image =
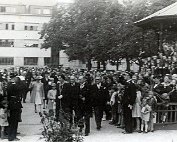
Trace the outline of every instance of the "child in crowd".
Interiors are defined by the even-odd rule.
[[[118,93],[117,90],[118,92],[117,86],[113,86],[110,91],[110,93],[112,93],[111,97],[110,104],[112,108],[112,121],[108,124],[117,124],[117,119],[118,121],[117,117],[118,113],[117,115],[118,102],[117,99],[118,95],[117,97]]]
[[[144,97],[146,98],[143,98],[142,102],[141,117],[142,120],[141,125],[141,132],[143,132],[143,130],[146,134],[148,131],[148,123],[150,119],[150,116],[151,108],[148,103],[148,97]],[[144,130],[145,128],[145,131]]]
[[[151,132],[154,132],[154,123],[156,123],[156,119],[155,121],[156,117],[156,115],[155,108],[156,110],[157,101],[156,97],[155,97],[153,92],[151,91],[149,91],[148,95],[149,93],[149,96],[148,103],[151,108],[150,114],[149,129]]]
[[[57,93],[56,84],[54,83],[51,84],[52,89],[48,91],[48,95],[47,95],[49,102],[48,100],[48,105],[49,113],[54,113],[55,112],[54,109],[55,111],[55,106]]]
[[[119,128],[123,128],[124,127],[123,118],[122,103],[123,88],[123,87],[119,82],[117,86],[118,88],[118,96],[117,94],[118,102],[118,106],[117,110],[118,108],[117,114],[118,112],[118,116],[116,117],[118,117],[118,121],[117,126]]]
[[[4,139],[5,137],[4,131],[5,127],[9,125],[8,123],[7,116],[8,118],[8,113],[7,109],[8,105],[7,104],[7,100],[4,98],[2,98],[0,104],[0,119],[1,133],[1,139]]]

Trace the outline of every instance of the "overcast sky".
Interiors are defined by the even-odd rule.
[[[62,2],[69,3],[73,2],[75,0],[58,0],[58,2]]]

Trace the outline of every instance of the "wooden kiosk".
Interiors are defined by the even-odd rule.
[[[158,44],[159,50],[163,50],[163,37],[166,31],[167,32],[176,32],[177,34],[177,2],[173,4],[159,11],[158,11],[153,14],[138,21],[134,23],[137,26],[142,28],[144,32],[145,31],[149,30],[153,30],[157,33],[158,39]],[[177,123],[177,102],[175,103],[168,103],[168,109],[166,110],[161,109],[161,104],[158,104],[157,111],[156,123],[159,124],[161,124],[162,123],[160,119],[161,119],[161,115],[164,113],[165,113],[169,114],[166,116],[168,116],[165,122],[166,124],[170,124]],[[177,36],[175,40],[176,42],[175,48],[177,48]]]

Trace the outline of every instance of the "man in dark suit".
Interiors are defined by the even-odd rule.
[[[16,137],[17,135],[18,122],[19,122],[21,118],[20,119],[22,105],[21,102],[21,91],[22,89],[20,84],[19,83],[20,79],[18,77],[14,77],[16,78],[12,79],[12,83],[9,84],[7,88],[8,101],[9,103],[8,108],[10,112],[10,115],[8,119],[9,125],[8,140],[11,141],[17,141],[20,140]]]
[[[75,114],[75,121],[74,123],[77,124],[79,117],[79,109],[78,105],[80,93],[80,84],[75,82],[77,81],[76,80],[74,76],[71,76],[70,79],[70,83],[66,83],[63,87],[62,91],[62,95],[59,96],[59,97],[61,100],[62,107],[64,111],[65,112],[71,115],[70,121],[71,125],[73,124],[73,110]]]
[[[95,115],[95,119],[97,127],[97,130],[100,130],[101,126],[101,122],[103,117],[103,111],[104,107],[106,104],[108,100],[107,99],[109,95],[108,91],[107,91],[105,86],[104,88],[102,84],[101,83],[101,79],[100,77],[96,77],[95,82],[96,83],[92,85],[92,91],[91,89],[92,93],[93,104]]]
[[[42,82],[44,87],[44,91],[45,97],[43,101],[44,101],[44,107],[43,105],[44,109],[45,109],[48,103],[48,99],[47,95],[49,90],[50,90],[49,85],[49,74],[50,76],[49,72],[45,72],[43,77],[41,81]]]
[[[124,134],[128,133],[132,133],[133,131],[133,126],[132,111],[132,107],[135,102],[136,98],[136,87],[134,83],[131,79],[131,74],[129,73],[125,73],[124,76],[125,81],[123,83],[125,86],[124,93],[122,99],[122,103],[124,120],[125,128],[125,132],[123,132]]]
[[[66,88],[64,87],[68,84],[67,83],[66,79],[64,75],[60,75],[58,78],[57,86],[56,90],[57,89],[56,104],[56,119],[58,122],[60,110],[62,109],[61,105],[61,101],[63,92],[63,88]]]
[[[83,77],[85,76],[81,76],[79,77],[80,89],[80,97],[81,101],[79,103],[79,109],[81,112],[81,116],[84,117],[85,123],[85,136],[88,136],[90,132],[90,117],[92,117],[92,103],[91,88],[91,80],[90,76],[86,75],[88,76]]]

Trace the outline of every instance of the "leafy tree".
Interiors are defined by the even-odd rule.
[[[106,53],[104,52],[100,52],[101,51],[103,51],[100,45],[96,44],[99,39],[99,35],[98,35],[100,28],[102,17],[105,13],[105,10],[107,6],[107,4],[105,0],[78,0],[70,9],[68,18],[69,24],[66,24],[66,30],[66,35],[69,37],[65,39],[68,44],[69,44],[69,48],[65,50],[67,51],[66,52],[69,56],[71,60],[74,59],[86,60],[88,63],[88,69],[91,69],[91,60],[93,59],[97,59],[99,53],[103,57],[104,57],[102,53]],[[99,47],[99,52],[97,52],[96,51]],[[72,21],[71,23],[70,25],[70,21]]]
[[[63,27],[65,24],[65,18],[64,16],[66,12],[66,8],[61,6],[59,7],[55,6],[53,10],[53,14],[51,19],[49,23],[45,23],[43,26],[43,29],[40,34],[41,34],[41,38],[45,39],[44,40],[44,43],[42,44],[42,48],[51,48],[51,63],[53,67],[58,67],[59,63],[59,52],[62,48],[63,50],[65,46],[63,42],[63,31]]]
[[[144,32],[142,29],[135,26],[134,22],[143,18],[171,4],[177,0],[166,1],[164,0],[141,0],[137,1],[129,0],[124,0],[122,5],[116,0],[76,0],[76,2],[67,8],[61,7],[55,11],[51,20],[45,27],[41,36],[45,38],[43,46],[44,48],[52,47],[52,49],[55,49],[54,53],[58,53],[56,51],[60,50],[64,48],[69,57],[70,60],[75,60],[77,59],[88,62],[88,69],[91,69],[91,60],[94,60],[100,62],[105,66],[107,60],[116,61],[125,58],[128,65],[126,70],[130,70],[130,61],[138,60],[137,63],[141,65],[140,54],[142,59],[143,58],[157,54],[158,50],[156,31],[149,30]],[[141,55],[141,50],[145,51],[143,55]]]

